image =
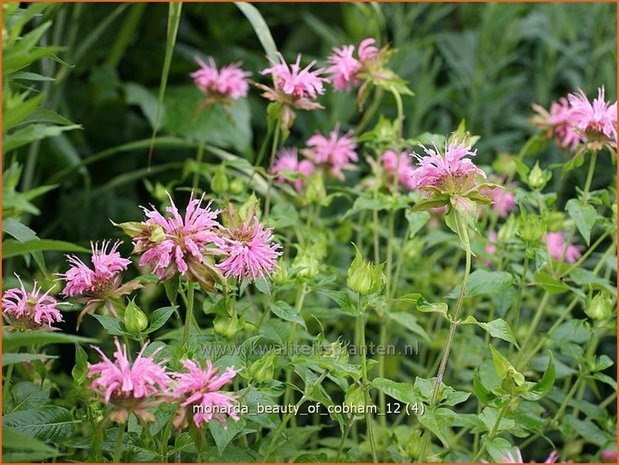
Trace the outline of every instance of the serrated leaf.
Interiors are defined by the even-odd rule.
[[[96,318],[110,336],[127,336],[130,334],[124,330],[120,320],[118,318],[110,317],[106,315],[93,314],[91,315]]]
[[[167,307],[163,307],[156,310],[152,313],[150,320],[150,324],[144,333],[148,334],[160,329],[168,320],[175,311],[176,307],[172,306]]]
[[[413,403],[420,402],[414,392],[413,384],[397,382],[384,378],[376,378],[372,381],[372,385],[377,389],[387,395],[403,403]]]
[[[25,435],[36,438],[43,441],[52,442],[68,438],[73,434],[74,426],[82,421],[72,419],[70,411],[65,408],[56,406],[46,406],[40,408],[23,410],[7,414],[3,416],[3,425]]]
[[[13,353],[2,353],[2,366],[5,366],[20,363],[27,361],[40,360],[53,359],[58,358],[57,356],[41,354],[14,353]]]
[[[27,381],[23,381],[15,384],[11,389],[10,398],[11,404],[9,409],[6,409],[11,412],[21,410],[32,409],[40,407],[46,403],[50,397],[50,393],[49,389]]]
[[[566,210],[576,225],[578,230],[589,246],[590,243],[590,237],[593,226],[597,218],[597,213],[594,207],[578,199],[570,199],[566,204]]]
[[[421,325],[417,324],[417,318],[413,315],[408,313],[400,312],[393,312],[388,314],[388,318],[396,322],[408,330],[415,334],[419,336],[426,341],[431,341],[428,335]]]
[[[531,401],[536,401],[545,396],[550,391],[554,384],[555,378],[555,367],[553,358],[552,353],[549,353],[549,360],[548,365],[541,379],[531,388],[525,393],[521,396],[524,398]]]
[[[283,301],[277,301],[271,305],[271,311],[280,318],[284,320],[293,322],[301,325],[305,328],[305,321],[296,309],[289,304]]]
[[[480,322],[476,321],[473,322],[490,334],[490,336],[498,338],[511,343],[517,348],[519,347],[512,330],[508,323],[502,319],[498,318],[490,322]]]
[[[503,292],[512,285],[514,280],[512,275],[507,272],[496,271],[492,272],[484,270],[477,270],[470,274],[465,291],[465,297],[471,297],[481,295],[489,295]],[[457,298],[460,292],[460,286],[456,286],[447,296],[449,298]]]

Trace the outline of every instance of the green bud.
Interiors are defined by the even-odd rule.
[[[514,160],[513,156],[507,153],[500,153],[497,158],[493,163],[492,166],[497,173],[510,177],[516,173],[516,164]]]
[[[236,314],[231,315],[233,316],[225,315],[216,317],[214,321],[214,329],[216,333],[223,336],[227,338],[231,338],[239,331],[240,327],[238,318]]]
[[[364,407],[366,402],[364,390],[358,384],[352,384],[346,392],[345,397],[344,403],[351,406],[360,408]]]
[[[423,437],[423,433],[420,429],[415,429],[410,435],[408,439],[404,445],[406,451],[413,460],[418,460],[422,452],[423,444],[422,435]]]
[[[538,161],[535,166],[530,170],[527,182],[530,187],[535,190],[539,190],[543,189],[552,176],[551,171],[547,170],[542,170],[539,165]]]
[[[125,310],[124,317],[124,323],[126,328],[130,333],[137,334],[146,329],[148,325],[148,318],[135,303],[132,299],[127,306]]]
[[[336,239],[340,242],[344,243],[349,242],[352,236],[353,232],[353,227],[352,222],[346,220],[342,222],[337,228],[334,233]]]
[[[245,185],[242,179],[238,177],[235,177],[230,184],[230,192],[234,194],[239,194],[243,192],[245,188]]]
[[[510,215],[499,229],[497,235],[499,242],[505,241],[513,239],[516,234],[518,226],[516,218],[512,215]]]
[[[613,300],[609,294],[605,292],[601,292],[596,294],[593,298],[589,299],[585,307],[585,312],[592,320],[604,320],[610,317],[614,309]]]
[[[525,242],[535,243],[540,241],[546,232],[546,224],[540,216],[523,212],[523,214],[518,218],[517,231],[518,236]]]
[[[386,282],[386,278],[383,272],[383,265],[374,265],[363,259],[360,252],[355,246],[356,253],[355,258],[348,269],[347,280],[347,286],[352,290],[362,295],[367,295],[373,293],[379,292],[383,287]]]
[[[297,276],[304,278],[312,278],[318,275],[319,271],[320,263],[315,257],[311,255],[306,251],[304,251],[297,255],[294,260],[292,266],[299,269]]]
[[[308,204],[316,203],[320,205],[326,196],[326,192],[324,184],[323,175],[320,171],[315,171],[309,178],[305,190],[305,199]]]
[[[281,285],[287,282],[289,278],[288,269],[285,263],[282,261],[271,276],[271,279],[274,284]]]
[[[150,236],[149,240],[154,243],[158,243],[163,241],[166,239],[166,235],[164,229],[159,225],[154,225],[156,226],[152,227]]]
[[[260,217],[260,207],[259,202],[256,196],[252,193],[244,203],[238,207],[237,212],[239,218],[242,223],[248,218],[253,215]]]
[[[265,383],[270,381],[273,379],[277,362],[277,357],[275,353],[271,353],[259,359],[252,364],[249,370],[249,375],[251,378],[259,383]]]
[[[143,234],[145,226],[142,222],[126,222],[118,224],[112,221],[112,224],[116,227],[121,228],[123,232],[132,238],[137,236]]]
[[[228,191],[229,187],[229,183],[226,174],[226,168],[224,164],[222,164],[217,167],[213,176],[211,180],[210,186],[212,191],[217,194],[222,194]]]

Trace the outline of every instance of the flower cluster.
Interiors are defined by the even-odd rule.
[[[549,255],[554,259],[560,261],[566,261],[571,264],[576,262],[581,257],[581,253],[578,247],[572,244],[569,244],[566,240],[566,234],[559,232],[550,232],[543,237],[546,244]]]
[[[316,164],[320,164],[324,166],[335,176],[340,179],[344,178],[342,170],[348,166],[350,162],[357,161],[356,144],[351,132],[340,135],[339,127],[337,127],[326,137],[319,133],[310,137],[307,142],[307,147],[304,151],[305,155]]]
[[[365,38],[359,45],[357,49],[357,58],[354,57],[355,47],[352,45],[346,45],[340,48],[334,48],[333,53],[327,58],[331,65],[327,70],[331,77],[333,86],[337,90],[348,90],[359,82],[359,74],[368,68],[369,63],[378,56],[379,51],[375,45],[375,39],[371,38]]]
[[[155,361],[155,356],[160,352],[161,348],[155,350],[148,356],[144,355],[149,343],[144,345],[133,361],[128,358],[127,347],[115,340],[114,361],[107,357],[98,347],[93,348],[100,354],[101,362],[88,365],[88,376],[91,380],[90,387],[106,405],[113,407],[109,419],[118,423],[126,423],[131,412],[143,422],[153,421],[156,417],[148,410],[163,402],[176,402],[180,404],[174,423],[178,429],[185,427],[187,414],[192,414],[195,425],[201,427],[212,419],[216,419],[226,426],[226,414],[237,422],[238,417],[231,408],[235,401],[235,396],[219,390],[234,378],[238,371],[230,367],[221,375],[212,366],[211,362],[207,361],[207,369],[203,370],[193,361],[185,359],[181,362],[187,371],[180,373],[167,371],[164,365],[165,361]],[[196,405],[200,406],[200,410],[194,413],[187,408]]]
[[[200,90],[208,96],[209,102],[220,101],[226,102],[246,97],[249,89],[249,84],[248,79],[251,73],[241,70],[240,63],[227,65],[218,70],[215,62],[213,58],[209,56],[207,64],[197,57],[196,60],[201,68],[191,74],[195,84]]]
[[[297,148],[281,148],[278,152],[276,160],[271,169],[272,174],[281,174],[276,179],[278,183],[282,183],[286,182],[286,178],[282,174],[288,173],[299,176],[293,181],[293,185],[298,193],[302,193],[305,183],[305,178],[309,177],[315,170],[314,164],[308,160],[299,160]]]
[[[35,329],[54,330],[53,324],[63,321],[62,315],[58,308],[59,303],[55,298],[49,295],[49,290],[42,294],[41,289],[35,281],[31,291],[26,290],[23,283],[19,277],[17,277],[21,287],[9,289],[4,292],[2,300],[3,315],[12,328],[19,330],[31,330]]]
[[[554,137],[558,145],[569,150],[575,150],[579,145],[583,145],[592,150],[599,150],[604,147],[617,148],[617,102],[612,103],[605,101],[605,90],[602,86],[598,91],[597,97],[591,102],[583,91],[579,89],[576,93],[571,94],[552,103],[549,111],[538,105],[532,106],[538,114],[532,118],[532,122],[545,131],[548,137]]]

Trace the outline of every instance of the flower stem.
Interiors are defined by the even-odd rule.
[[[589,168],[584,188],[583,195],[583,200],[587,199],[591,186],[597,158],[597,151],[593,151],[590,161]]]
[[[118,433],[115,446],[115,450],[112,462],[119,463],[121,460],[123,450],[122,447],[122,443],[123,437],[125,432],[126,424],[122,423],[124,424],[118,426]]]
[[[375,89],[375,90],[372,102],[365,113],[363,115],[359,123],[356,127],[355,132],[357,136],[362,133],[369,123],[377,111],[379,107],[382,102],[383,93],[383,89],[379,87]]]
[[[275,159],[276,152],[279,144],[280,131],[280,125],[277,121],[274,131],[273,142],[272,144],[269,168],[273,166]],[[271,195],[273,181],[273,177],[269,175],[268,180],[268,186],[266,195],[265,206],[265,216],[269,214],[270,209]]]
[[[357,321],[361,355],[362,380],[365,402],[365,414],[367,434],[370,444],[373,462],[377,464],[377,457],[375,440],[373,430],[372,416],[368,408],[371,402],[369,392],[369,384],[367,366],[366,339],[365,332],[365,316],[362,312],[358,317]],[[361,310],[361,296],[358,294],[358,309]]]
[[[501,422],[509,406],[511,400],[510,398],[500,410],[492,428],[488,435],[488,440],[492,440],[496,435],[500,426],[500,422]],[[485,443],[482,444],[478,451],[472,459],[471,462],[475,462],[481,455],[485,449]]]
[[[192,282],[187,281],[187,308],[185,318],[184,330],[183,335],[183,345],[187,344],[191,322],[193,317],[194,295],[194,287]]]

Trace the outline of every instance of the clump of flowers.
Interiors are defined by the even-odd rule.
[[[391,181],[396,176],[400,184],[406,187],[410,190],[414,189],[415,187],[412,176],[413,167],[411,162],[411,158],[409,154],[405,152],[399,154],[392,150],[386,150],[381,156],[382,166],[388,176],[388,181],[391,185]]]
[[[59,304],[55,298],[49,295],[49,290],[42,294],[41,289],[35,280],[32,291],[27,291],[18,275],[17,277],[21,287],[9,289],[4,292],[2,300],[3,315],[12,329],[21,330],[33,330],[37,329],[50,330],[57,330],[51,325],[63,321],[62,315],[58,308]]]
[[[272,66],[261,71],[262,75],[271,74],[273,83],[273,88],[262,84],[255,84],[263,91],[262,96],[271,101],[281,105],[281,122],[283,129],[288,130],[294,122],[295,114],[293,109],[312,110],[323,108],[315,99],[325,91],[324,84],[328,80],[321,75],[326,71],[321,68],[311,69],[317,62],[313,61],[304,68],[301,67],[301,54],[297,55],[296,61],[290,65],[286,62],[282,55],[278,54],[279,63],[272,63]]]
[[[120,242],[116,242],[113,246],[109,241],[104,241],[99,245],[95,243],[91,243],[92,256],[91,254],[92,269],[74,254],[67,257],[70,268],[60,276],[66,283],[62,294],[68,297],[83,297],[86,304],[78,318],[78,328],[84,315],[95,310],[102,304],[113,315],[117,316],[116,307],[120,302],[119,298],[142,286],[137,279],[122,285],[122,274],[127,268],[131,261],[122,257],[118,251]]]
[[[553,259],[561,261],[565,261],[571,264],[575,263],[581,256],[581,253],[578,247],[572,244],[567,243],[565,233],[559,232],[549,232],[544,237],[548,252]]]
[[[580,139],[575,129],[572,124],[570,107],[567,98],[563,97],[556,102],[552,102],[549,111],[539,105],[534,104],[533,108],[538,114],[531,119],[532,123],[541,129],[544,130],[548,138],[554,138],[559,146],[573,151],[578,146]]]
[[[165,217],[151,205],[150,209],[142,207],[147,220],[141,223],[124,223],[120,225],[132,238],[134,246],[134,253],[142,253],[139,263],[142,266],[149,266],[156,275],[162,280],[168,279],[178,272],[191,281],[197,281],[205,290],[213,290],[215,283],[221,278],[217,269],[207,257],[221,253],[219,247],[225,243],[219,236],[220,225],[217,220],[218,210],[210,210],[210,202],[206,207],[202,207],[203,197],[198,199],[191,196],[183,217],[169,195],[171,205],[165,208],[169,216]]]
[[[201,68],[191,74],[195,84],[207,97],[206,105],[216,102],[222,102],[227,103],[247,96],[249,85],[248,79],[251,73],[245,71],[240,68],[240,63],[231,64],[223,67],[218,71],[215,61],[212,57],[208,57],[208,64],[198,58],[195,58]]]
[[[328,58],[328,62],[332,64],[327,70],[331,77],[333,85],[336,90],[348,90],[354,85],[359,84],[359,74],[368,69],[371,65],[371,61],[378,57],[379,51],[375,45],[375,39],[371,38],[365,38],[359,45],[357,49],[357,58],[354,57],[355,48],[354,45],[346,45],[339,48],[334,48],[332,53]]]
[[[308,160],[299,160],[298,156],[298,152],[296,148],[281,148],[278,152],[278,156],[271,169],[272,174],[289,173],[299,175],[299,178],[291,182],[298,193],[302,192],[305,184],[305,178],[309,177],[314,172],[315,168],[314,164]],[[286,178],[281,175],[276,178],[277,182],[282,183],[286,182]]]
[[[145,357],[143,354],[149,343],[144,345],[133,362],[128,359],[126,346],[120,344],[115,337],[114,343],[116,348],[113,362],[97,347],[93,348],[101,355],[101,362],[88,365],[88,377],[92,379],[90,388],[101,396],[104,403],[115,407],[109,418],[116,423],[125,423],[131,411],[143,422],[152,421],[156,418],[147,409],[159,404],[166,394],[171,380],[163,366],[163,362],[155,362],[154,357],[162,348],[156,349],[151,356]]]
[[[180,429],[187,425],[187,415],[192,415],[193,422],[199,428],[214,419],[220,422],[224,428],[227,428],[227,416],[237,422],[239,418],[234,410],[235,398],[233,394],[221,391],[222,387],[232,381],[238,372],[232,367],[228,367],[224,373],[220,373],[217,369],[213,367],[211,361],[206,360],[206,369],[201,368],[200,365],[191,360],[184,359],[181,363],[187,371],[183,373],[174,373],[173,378],[175,379],[174,388],[175,397],[182,400],[179,410],[173,421],[175,428]]]
[[[350,165],[350,162],[357,161],[358,157],[356,151],[357,146],[354,138],[350,132],[340,135],[339,127],[337,127],[326,137],[318,133],[309,138],[306,144],[307,148],[303,151],[305,155],[316,164],[321,164],[327,167],[331,173],[338,178],[343,180],[344,176],[342,170]]]
[[[253,281],[267,277],[277,268],[277,259],[281,254],[281,245],[273,241],[272,229],[262,226],[254,212],[256,207],[251,207],[243,218],[230,205],[226,212],[226,226],[222,228],[222,243],[220,247],[226,258],[216,266],[223,272],[225,277],[232,277]]]

